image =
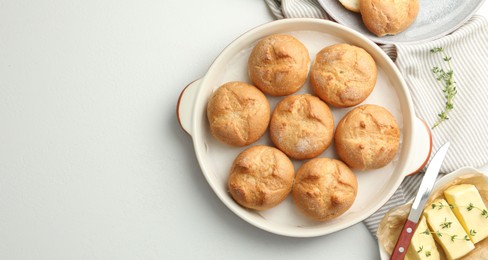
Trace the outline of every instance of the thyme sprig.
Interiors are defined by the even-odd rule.
[[[470,211],[474,209],[476,209],[480,211],[482,216],[488,219],[488,211],[486,209],[482,209],[473,205],[472,203],[468,203],[470,204],[466,207],[468,211]]]
[[[469,235],[466,235],[462,238],[458,237],[458,235],[452,235],[438,231],[435,232],[435,233],[438,237],[442,237],[444,235],[449,236],[451,241],[454,242],[455,240],[459,240],[470,241],[469,237],[467,236]]]
[[[440,224],[441,228],[443,229],[447,229],[451,227],[452,223],[453,222],[447,221],[447,218],[445,218],[443,223]]]
[[[439,203],[435,203],[431,204],[431,208],[434,209],[438,208],[437,209],[439,210],[443,208],[448,206],[452,209],[456,207],[457,208],[465,207],[468,211],[473,211],[471,210],[476,209],[480,211],[481,216],[488,219],[488,211],[485,209],[480,208],[476,206],[472,203],[470,203],[466,206],[460,205],[454,205],[450,204],[446,205],[441,202],[437,202]]]
[[[420,234],[436,234],[436,236],[440,237],[444,236],[448,236],[451,240],[453,243],[455,239],[456,240],[461,240],[468,241],[470,240],[468,236],[469,235],[466,235],[463,237],[462,238],[457,235],[452,235],[447,233],[441,232],[438,230],[435,232],[430,232],[430,231],[428,228],[423,232]]]
[[[452,242],[456,241],[454,240],[459,240],[470,241],[470,240],[467,234],[463,237],[462,238],[455,234],[453,235],[451,235],[447,233],[442,232],[438,230],[434,232],[431,232],[428,228],[424,231],[420,233],[423,234],[434,234],[440,237],[444,236],[444,235],[449,237]]]
[[[446,99],[444,110],[438,114],[438,119],[431,128],[433,129],[439,125],[439,124],[448,119],[448,113],[454,108],[453,104],[453,100],[456,94],[457,94],[456,83],[453,78],[453,73],[454,75],[451,59],[451,57],[447,55],[442,47],[436,47],[430,50],[431,53],[440,53],[444,61],[447,62],[449,68],[447,71],[442,68],[435,66],[431,71],[436,75],[436,79],[442,84],[443,88],[444,95]]]
[[[452,210],[454,206],[450,204],[448,204],[446,205],[441,202],[437,202],[439,203],[435,203],[431,204],[431,208],[434,209],[438,208],[436,209],[440,210],[445,207],[450,207]]]

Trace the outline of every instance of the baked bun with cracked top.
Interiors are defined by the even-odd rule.
[[[270,107],[268,99],[260,90],[253,86],[243,82],[234,81],[224,84],[215,91],[210,98],[207,105],[207,115],[212,135],[217,139],[227,144],[234,146],[244,146],[252,143],[258,140],[266,131],[269,124],[270,116]]]
[[[308,50],[301,42],[291,35],[287,35],[275,34],[261,39],[253,49],[248,60],[248,73],[251,80],[255,85],[265,93],[274,96],[282,96],[294,93],[304,85],[308,75],[310,63],[310,56]]]
[[[385,166],[392,161],[398,151],[400,139],[400,131],[396,120],[388,110],[378,105],[362,105],[348,112],[339,123],[336,129],[335,138],[335,145],[338,156],[350,167],[354,169],[365,170],[381,168]]]
[[[368,30],[377,36],[381,37],[387,35],[395,35],[405,30],[413,23],[417,16],[419,11],[419,4],[418,0],[360,0],[360,14],[361,12],[363,22]]]
[[[271,208],[277,205],[287,197],[291,190],[294,178],[294,167],[290,159],[281,151],[273,147],[260,145],[251,147],[245,150],[238,155],[234,161],[231,168],[228,181],[228,189],[233,199],[239,204],[244,207],[257,210],[263,210]]]
[[[331,142],[333,137],[334,125],[333,116],[328,106],[321,100],[317,97],[309,94],[303,94],[299,95],[292,95],[285,98],[280,101],[275,108],[271,117],[270,126],[270,137],[275,146],[289,156],[295,159],[308,159],[317,156],[327,149]]]
[[[376,63],[369,53],[359,47],[343,43],[332,45],[324,48],[318,52],[312,67],[310,79],[313,89],[318,96],[327,103],[336,107],[349,107],[354,106],[364,101],[372,92],[376,83],[377,77],[377,70]]]
[[[292,196],[296,206],[303,214],[312,219],[320,221],[326,221],[340,216],[350,208],[355,200],[357,193],[357,179],[353,172],[342,162],[338,160],[327,158],[316,158],[307,162],[300,167],[296,173],[295,180],[292,190]]]

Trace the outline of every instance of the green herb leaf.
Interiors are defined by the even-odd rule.
[[[457,93],[455,82],[453,78],[453,74],[454,74],[450,56],[446,55],[442,47],[436,47],[430,50],[431,53],[441,53],[443,61],[447,62],[449,69],[447,72],[443,69],[437,66],[433,67],[432,71],[435,75],[437,80],[444,86],[442,90],[446,99],[444,110],[438,114],[438,119],[431,128],[433,129],[437,126],[444,121],[449,119],[448,114],[453,108],[454,110],[453,101],[454,97]]]
[[[419,253],[423,251],[423,246],[421,246],[420,246],[418,251],[417,249],[417,253]]]
[[[443,229],[447,229],[451,227],[452,223],[452,222],[449,221],[448,223],[447,218],[445,218],[444,222],[440,224],[441,228]]]
[[[485,209],[483,209],[481,215],[485,217],[486,218],[488,218],[488,211]]]
[[[430,52],[435,53],[442,52],[443,50],[443,48],[441,47],[436,47],[430,50],[432,51]]]
[[[470,236],[475,236],[477,232],[473,229],[471,229],[470,232]]]

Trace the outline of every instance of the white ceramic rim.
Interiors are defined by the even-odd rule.
[[[393,194],[401,183],[405,175],[411,173],[406,171],[406,165],[410,158],[414,157],[413,140],[414,125],[416,119],[412,101],[407,87],[399,71],[389,57],[373,42],[363,35],[342,25],[330,21],[308,18],[297,18],[295,19],[285,19],[271,22],[257,27],[243,34],[226,47],[214,61],[205,76],[201,81],[192,110],[191,133],[197,158],[201,168],[207,181],[221,201],[232,211],[247,222],[259,228],[275,234],[294,237],[309,237],[325,235],[354,225],[371,215],[383,205]],[[374,56],[380,57],[382,62],[386,64],[387,73],[396,79],[401,88],[396,90],[400,99],[404,123],[401,157],[394,173],[396,177],[394,182],[390,184],[390,189],[386,190],[377,202],[352,220],[325,228],[293,228],[284,230],[270,225],[264,221],[250,217],[246,210],[233,201],[231,197],[219,187],[217,182],[209,171],[203,153],[205,152],[203,131],[197,131],[206,118],[198,115],[204,114],[203,110],[206,106],[207,96],[202,93],[211,87],[207,82],[209,82],[209,76],[218,72],[222,62],[253,42],[273,33],[278,33],[275,28],[287,28],[287,31],[300,30],[303,26],[325,30],[330,34],[339,33],[343,34],[346,39],[363,48]]]

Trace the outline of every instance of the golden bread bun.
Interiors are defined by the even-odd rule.
[[[217,89],[210,98],[207,105],[207,115],[212,135],[217,139],[227,144],[234,146],[244,146],[252,143],[256,141],[266,132],[270,118],[270,106],[266,97],[260,90],[253,86],[242,82],[228,82]]]
[[[271,208],[275,206],[285,199],[291,190],[294,178],[294,168],[292,163],[288,157],[282,152],[274,147],[264,146],[253,146],[241,152],[233,162],[228,181],[228,188],[231,195],[236,202],[244,207],[259,210],[263,210]]]
[[[336,129],[335,138],[335,145],[339,158],[352,168],[362,170],[375,169],[383,167],[392,161],[398,150],[400,138],[400,131],[396,121],[390,112],[386,109],[380,106],[374,105],[362,105],[348,112],[339,123]]]
[[[360,11],[359,0],[339,0],[339,1],[346,9],[351,11],[354,12],[359,13]]]
[[[251,81],[260,89],[265,93],[270,95],[277,96],[289,95],[295,92],[303,86],[307,78],[310,64],[310,56],[308,50],[301,42],[291,35],[278,35],[269,36],[260,40],[251,52],[248,62],[248,71]]]
[[[322,101],[318,97],[306,94],[300,95],[292,95],[283,99],[278,103],[273,112],[270,123],[270,136],[274,144],[282,151],[289,156],[296,159],[307,159],[317,156],[327,149],[331,142],[333,137],[334,125],[333,116],[328,106]]]
[[[368,30],[379,37],[387,35],[395,35],[403,31],[411,25],[416,18],[419,11],[419,4],[418,0],[360,0],[360,10],[364,24]]]
[[[336,44],[324,48],[317,54],[312,68],[310,78],[313,89],[318,96],[327,103],[333,106],[340,107],[347,107],[354,106],[364,101],[371,93],[376,83],[377,75],[376,63],[369,53],[362,48],[347,44]]]
[[[338,217],[348,210],[352,206],[357,194],[357,179],[353,172],[342,162],[338,160],[326,158],[316,158],[307,162],[300,167],[297,172],[292,190],[292,197],[297,208],[305,215],[314,220],[323,221],[329,220]]]

